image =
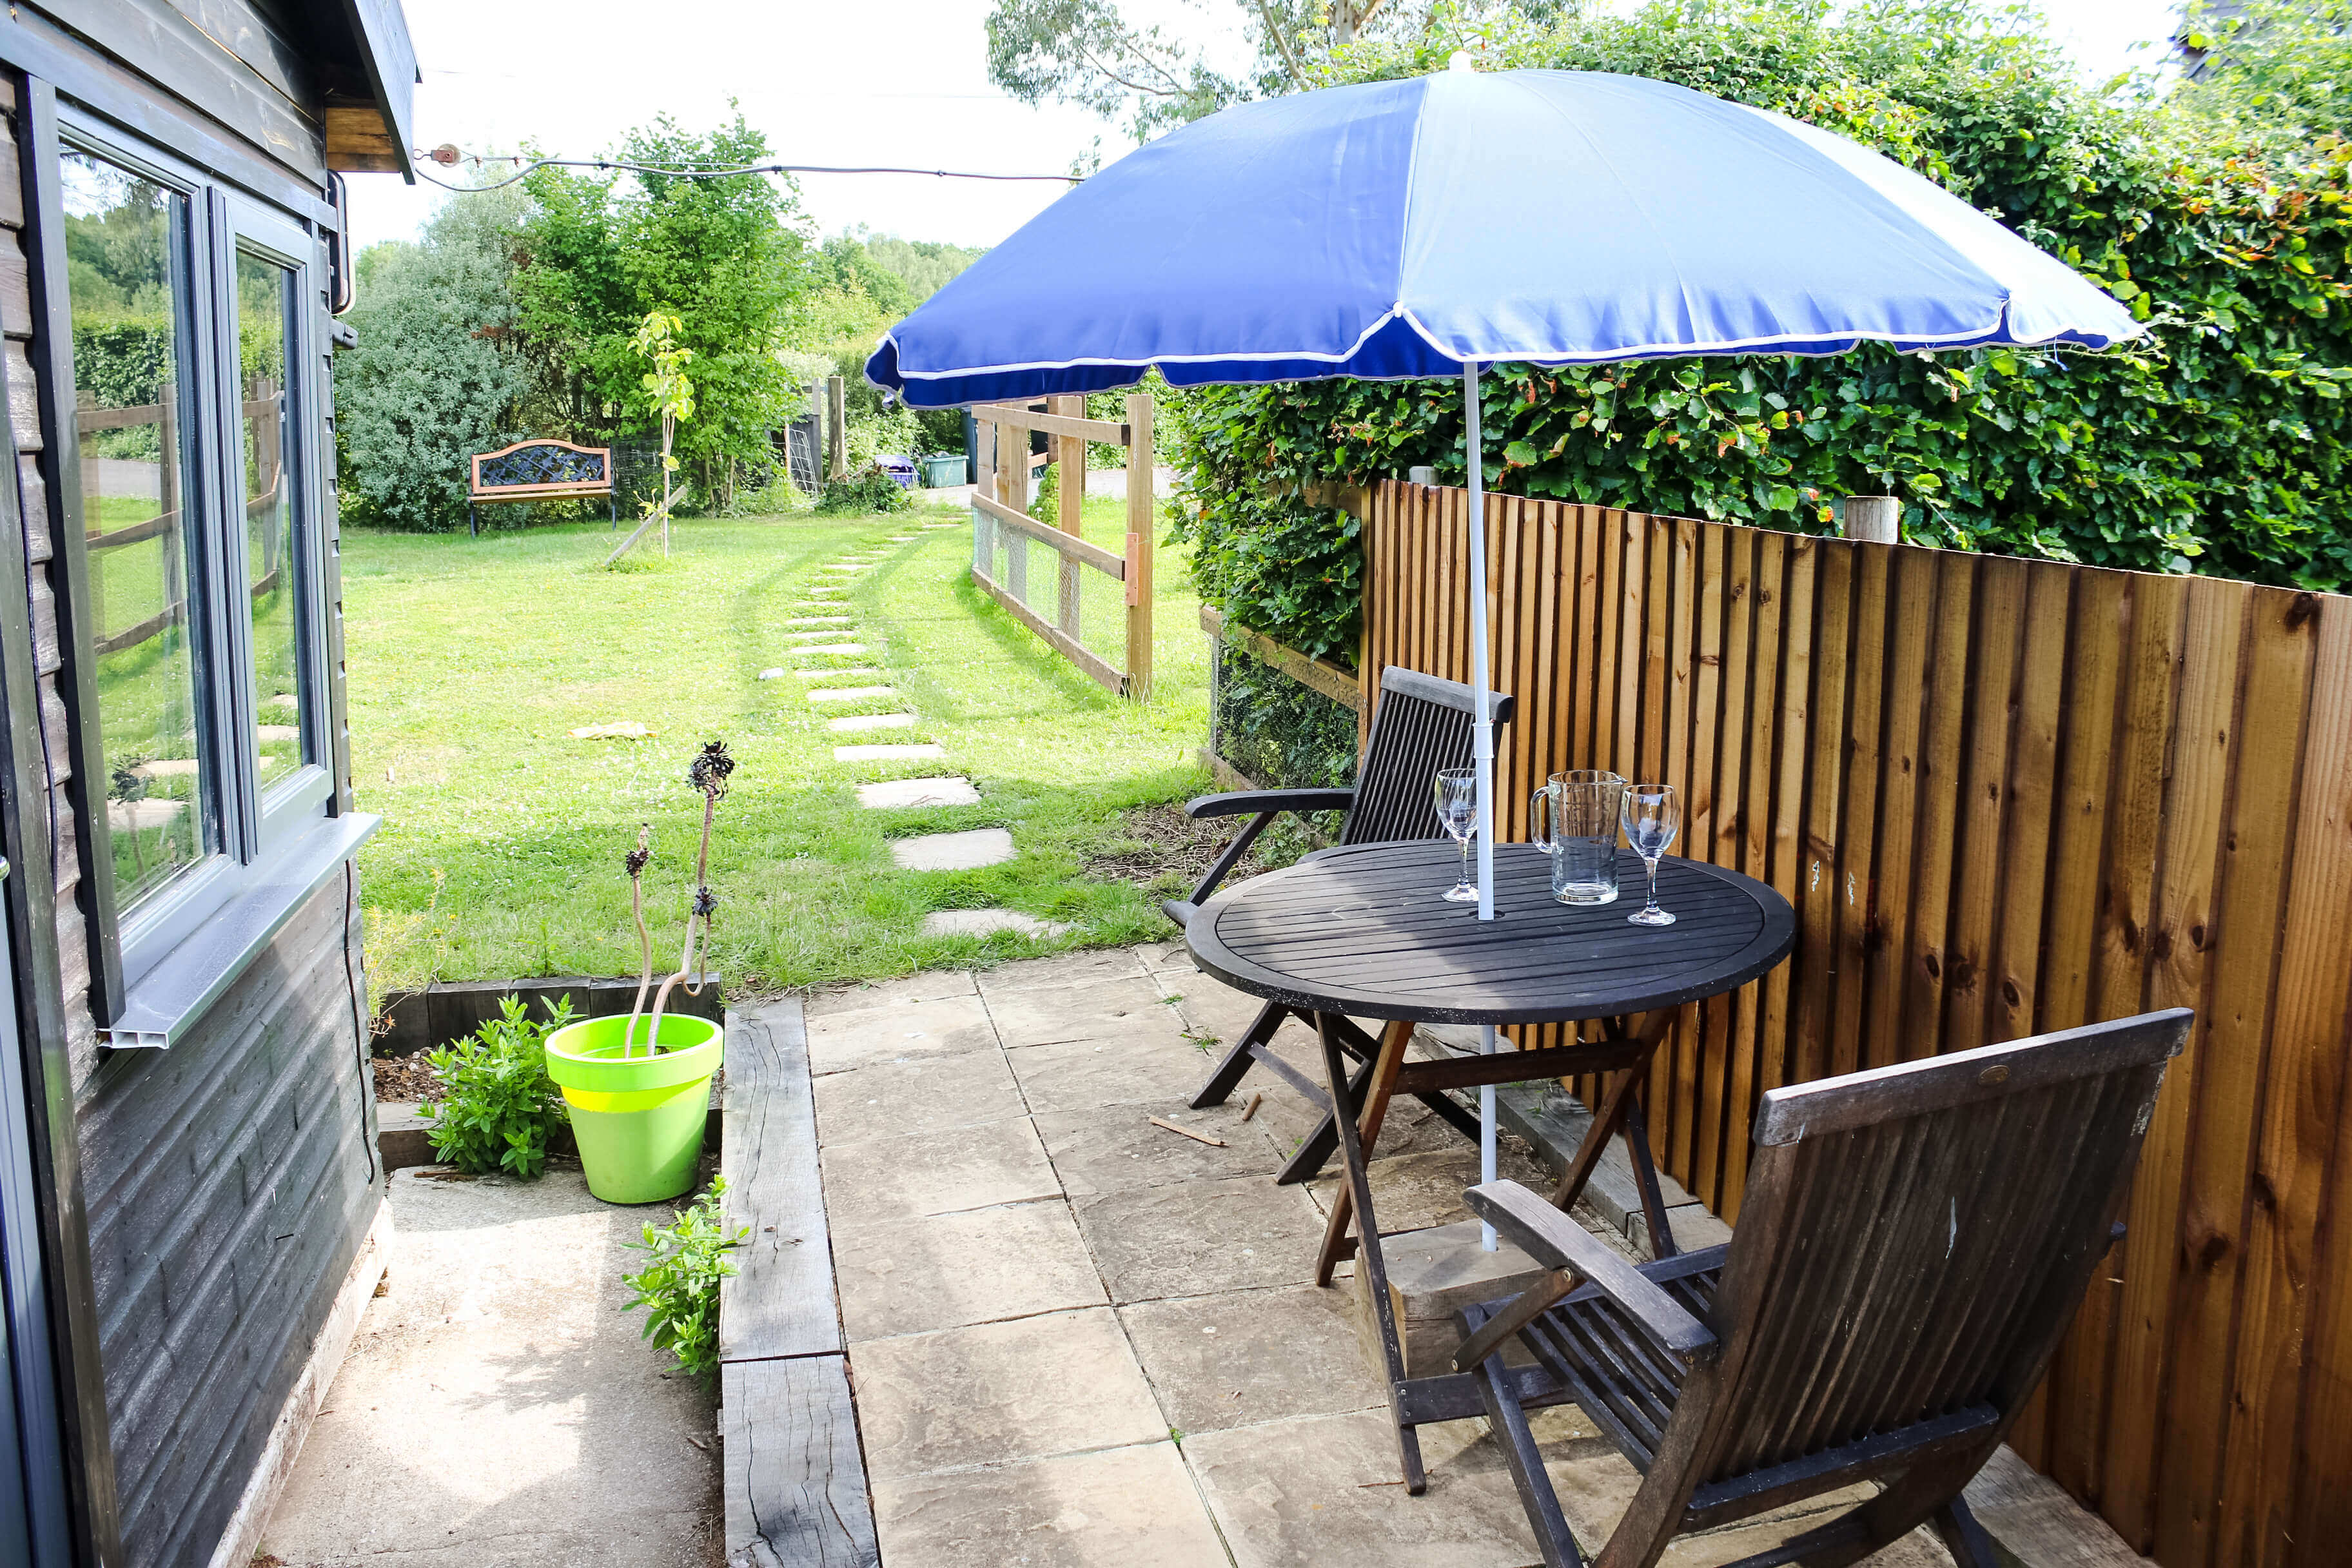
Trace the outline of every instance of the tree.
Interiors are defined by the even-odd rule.
[[[698,416],[679,435],[679,452],[708,498],[724,500],[735,464],[770,460],[770,432],[788,416],[797,390],[775,353],[787,346],[793,302],[814,280],[803,259],[808,239],[791,181],[761,174],[688,178],[685,171],[761,163],[773,157],[766,139],[738,113],[731,122],[708,133],[688,132],[666,115],[625,137],[615,160],[682,171],[597,177],[547,167],[525,180],[537,206],[523,233],[524,261],[513,282],[521,329],[562,367],[558,403],[568,403],[579,426],[604,437],[651,433],[636,387],[643,367],[629,341],[648,312],[659,310],[683,321],[679,342],[695,355]]]
[[[459,527],[466,516],[469,458],[515,439],[517,402],[530,383],[508,288],[516,240],[530,204],[520,188],[452,196],[426,226],[419,240],[373,246],[360,257],[354,304],[349,318],[359,345],[337,364],[336,405],[344,489],[359,516],[399,527],[430,530]]]
[[[987,24],[991,79],[1020,102],[1075,102],[1108,119],[1125,113],[1137,142],[1235,102],[1319,86],[1333,59],[1366,38],[1423,34],[1442,20],[1459,22],[1507,13],[1542,21],[1573,8],[1577,0],[1234,0],[1255,58],[1239,72],[1218,68],[1200,42],[1178,36],[1160,24],[1137,24],[1112,0],[997,0]]]

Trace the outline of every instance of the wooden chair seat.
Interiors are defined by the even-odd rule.
[[[1586,1285],[1519,1331],[1521,1342],[1638,1469],[1648,1471],[1689,1369],[1680,1359],[1661,1354],[1630,1315],[1597,1286]],[[1703,1320],[1711,1310],[1727,1247],[1719,1246],[1640,1266],[1638,1272],[1658,1284],[1691,1315]],[[1475,1330],[1509,1303],[1496,1300],[1465,1312],[1465,1323]]]

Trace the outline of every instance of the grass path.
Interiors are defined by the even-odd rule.
[[[619,574],[595,571],[611,536],[593,525],[467,537],[349,535],[344,567],[355,778],[361,806],[387,819],[360,861],[372,969],[378,990],[440,979],[635,972],[637,955],[620,857],[649,820],[657,859],[646,877],[649,922],[664,946],[680,935],[698,814],[682,770],[700,741],[725,737],[741,762],[719,821],[710,879],[721,900],[712,953],[732,987],[757,990],[1164,935],[1153,892],[1084,875],[1088,859],[1129,847],[1122,810],[1185,796],[1206,784],[1192,757],[1206,723],[1206,654],[1181,552],[1160,552],[1155,697],[1139,705],[1105,694],[969,586],[969,528],[921,528],[964,513],[868,518],[722,520],[677,524],[672,559]],[[891,860],[891,837],[992,826],[1012,832],[1014,859],[971,872],[908,872]],[[839,595],[857,629],[857,655],[791,656],[824,568],[854,554],[876,558]],[[980,804],[897,812],[859,809],[858,783],[943,773],[971,778]],[[1071,927],[1063,937],[925,935],[922,917],[938,909],[1005,908]],[[939,742],[937,761],[835,762],[836,744]],[[846,735],[827,731],[828,718],[912,708],[916,727]],[[572,740],[572,728],[634,720],[657,731],[645,742]],[[811,704],[811,686],[890,686],[872,703]],[[802,680],[793,669],[883,669]]]

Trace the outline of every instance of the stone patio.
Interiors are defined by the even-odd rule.
[[[1350,1280],[1318,1289],[1310,1276],[1331,1183],[1278,1188],[1270,1178],[1313,1124],[1308,1104],[1268,1073],[1255,1073],[1228,1106],[1194,1112],[1184,1102],[1258,1004],[1195,972],[1181,943],[1076,954],[819,994],[805,1007],[823,1185],[856,1408],[883,1562],[894,1568],[1169,1568],[1345,1564],[1347,1568],[1519,1568],[1538,1559],[1500,1455],[1479,1419],[1420,1429],[1431,1485],[1420,1499],[1404,1493],[1379,1383],[1360,1344]],[[1384,1232],[1462,1222],[1461,1189],[1476,1180],[1476,1152],[1432,1113],[1409,1100],[1392,1108],[1373,1177]],[[1638,1477],[1572,1405],[1536,1418],[1566,1511],[1589,1550],[1607,1538]],[[1664,1562],[1709,1568],[1777,1542],[1785,1521],[1681,1542]],[[1887,1568],[1948,1564],[1948,1556],[1923,1532],[1871,1560]],[[1507,1139],[1504,1173],[1547,1182],[1525,1146]],[[1276,1046],[1304,1066],[1318,1058],[1311,1036],[1293,1023]],[[1151,1124],[1154,1115],[1223,1140],[1218,1147]]]

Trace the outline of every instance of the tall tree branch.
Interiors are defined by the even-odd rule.
[[[1303,88],[1307,85],[1303,68],[1290,41],[1276,22],[1266,0],[1255,0],[1256,8],[1268,33],[1276,43],[1294,83]]]

